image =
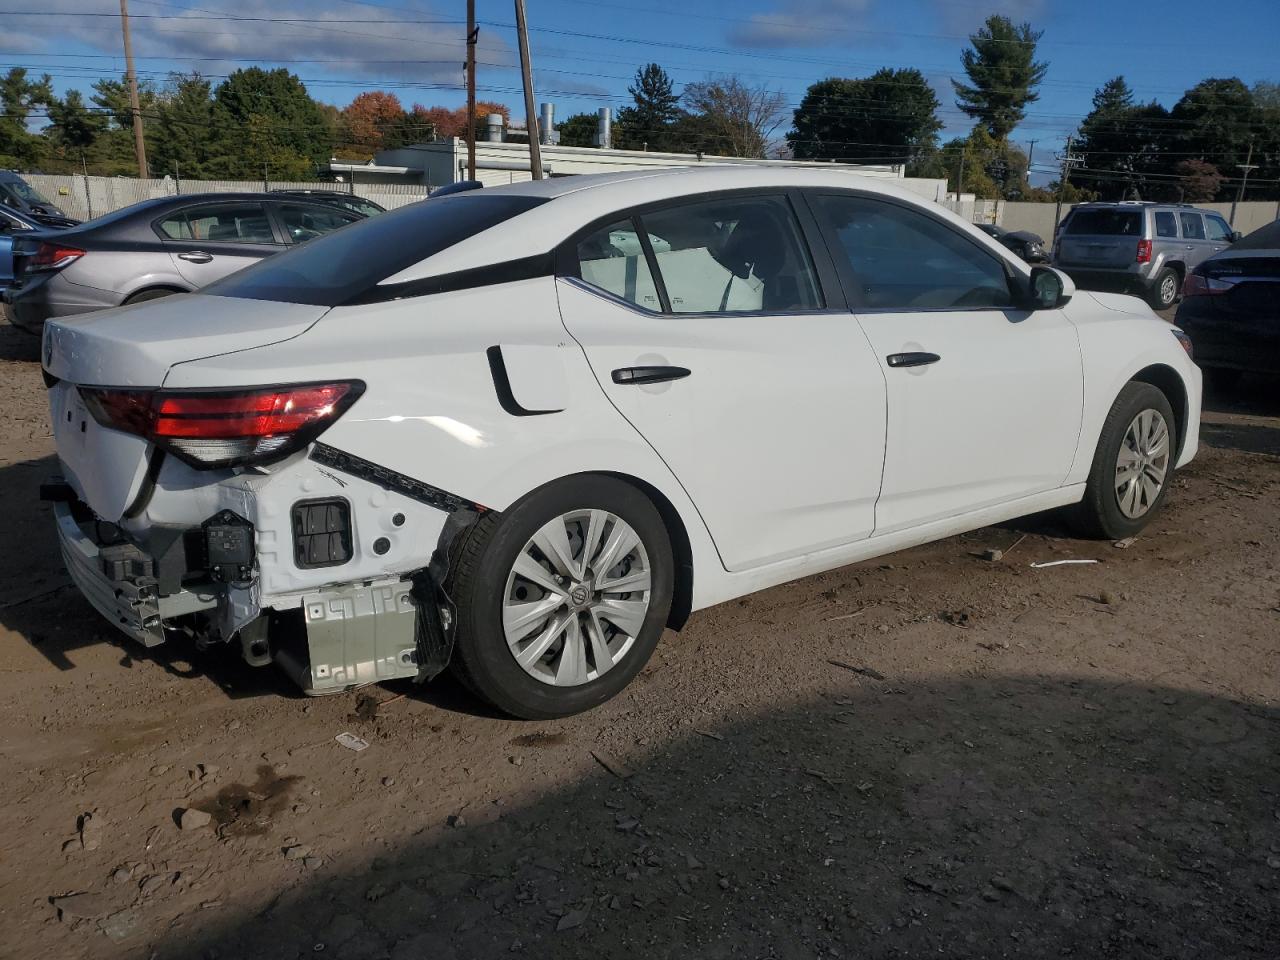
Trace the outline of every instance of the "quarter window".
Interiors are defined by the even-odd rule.
[[[1205,233],[1202,220],[1200,215],[1196,213],[1179,212],[1179,215],[1182,227],[1183,239],[1205,239]]]
[[[174,212],[159,222],[159,230],[168,239],[208,242],[258,243],[276,243],[264,206],[257,204],[218,204],[190,208]]]
[[[1176,219],[1172,212],[1164,211],[1158,211],[1154,213],[1155,219],[1156,234],[1158,237],[1173,238],[1177,238],[1178,234]]]
[[[851,275],[857,307],[880,310],[935,310],[1009,307],[1012,301],[1005,265],[955,229],[927,215],[890,202],[853,196],[823,195],[814,197],[815,205],[836,236]]]
[[[1228,241],[1232,232],[1230,226],[1220,217],[1213,215],[1207,215],[1204,219],[1207,234],[1207,238],[1212,241]]]
[[[591,285],[638,306],[655,311],[661,310],[662,306],[652,274],[634,221],[627,218],[604,227],[580,241],[577,246],[581,278]]]

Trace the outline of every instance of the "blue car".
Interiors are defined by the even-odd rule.
[[[13,277],[13,266],[12,249],[14,240],[29,233],[61,229],[77,225],[79,221],[61,215],[35,214],[22,212],[0,205],[0,295],[11,284]]]

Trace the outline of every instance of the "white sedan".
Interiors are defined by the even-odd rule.
[[[449,664],[482,696],[515,716],[546,719],[591,708],[619,692],[645,664],[665,627],[680,628],[691,611],[821,571],[1037,511],[1065,507],[1090,535],[1122,538],[1142,529],[1197,446],[1202,382],[1184,337],[1135,298],[1079,292],[1055,269],[1029,266],[966,222],[885,182],[832,171],[713,167],[549,180],[444,196],[347,227],[192,294],[48,324],[42,353],[62,474],[48,484],[67,566],[86,598],[139,642],[235,643],[252,664],[279,663],[311,694],[404,676],[431,678]]]

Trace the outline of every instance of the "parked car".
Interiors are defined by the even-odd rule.
[[[54,215],[36,214],[25,214],[0,206],[0,297],[12,282],[13,276],[12,248],[15,238],[52,229],[64,229],[80,223],[73,219]]]
[[[363,218],[355,212],[311,200],[264,194],[190,194],[144,201],[64,231],[25,237],[14,242],[14,281],[4,296],[13,324],[35,334],[47,319],[74,315],[195,290],[268,256]]]
[[[1187,277],[1175,322],[1192,337],[1200,366],[1226,384],[1242,372],[1280,375],[1280,220],[1255,231],[1197,266]]]
[[[21,213],[65,217],[64,212],[28,184],[24,178],[15,171],[0,170],[0,205]]]
[[[1043,239],[1039,235],[1029,231],[1010,231],[996,224],[978,223],[976,226],[985,233],[994,238],[1028,263],[1043,263],[1049,261]]]
[[[957,216],[884,181],[831,172],[744,166],[560,178],[457,193],[374,217],[229,277],[182,301],[162,301],[47,324],[42,353],[63,480],[47,487],[69,571],[84,594],[115,625],[147,645],[186,635],[234,644],[251,663],[278,662],[313,695],[402,676],[432,677],[450,663],[485,698],[514,716],[548,718],[585,710],[619,693],[646,663],[665,627],[680,628],[689,612],[820,571],[1040,510],[1068,507],[1082,531],[1114,539],[1141,531],[1197,448],[1201,384],[1180,332],[1128,297],[1079,293],[1059,270],[1028,264]]]
[[[1123,202],[1119,203],[1085,203],[1072,208],[1057,231],[1052,262],[1084,289],[1117,290],[1143,296],[1155,310],[1167,309],[1175,303],[1184,278],[1198,263],[1223,250],[1239,236],[1218,213],[1182,204]]]
[[[313,201],[332,204],[367,217],[385,212],[385,208],[373,201],[351,194],[324,190],[275,188],[272,193],[304,197]]]

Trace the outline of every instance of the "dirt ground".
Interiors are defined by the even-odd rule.
[[[116,635],[67,584],[37,484],[55,469],[34,342],[0,326],[0,488],[4,505],[0,597],[0,956],[20,958],[377,958],[445,960],[486,957],[1026,957],[1221,958],[1280,954],[1280,388],[1246,383],[1235,397],[1209,399],[1200,458],[1177,478],[1166,508],[1132,547],[1068,539],[1052,517],[1019,521],[812,578],[697,614],[681,634],[670,634],[632,688],[594,713],[554,723],[521,723],[494,716],[448,680],[307,701],[274,672],[173,644],[147,652]],[[176,817],[185,809],[211,814],[211,823],[181,830]],[[1031,561],[1089,558],[1100,563],[1032,570]],[[356,753],[333,741],[344,730],[370,742]],[[999,563],[978,558],[985,547],[1007,551]]]

